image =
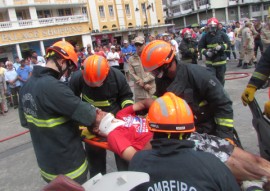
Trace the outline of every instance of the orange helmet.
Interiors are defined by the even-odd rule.
[[[141,54],[141,61],[145,70],[148,72],[150,72],[156,69],[165,64],[167,64],[171,63],[175,55],[175,51],[172,45],[162,40],[156,40],[147,44],[143,50]]]
[[[63,58],[67,60],[70,60],[75,67],[74,69],[78,69],[77,68],[78,57],[75,51],[73,46],[68,42],[64,41],[58,41],[51,46],[46,49],[46,55],[48,55],[48,52],[54,51],[60,55]]]
[[[85,83],[91,87],[97,87],[101,86],[103,82],[106,78],[109,72],[110,68],[108,61],[102,56],[97,55],[94,55],[87,57],[85,61],[84,62],[84,68],[82,71],[83,76]]]
[[[182,30],[182,38],[191,38],[192,36],[191,30],[188,28],[186,28]]]
[[[162,96],[155,100],[150,107],[147,118],[146,119],[147,125],[150,131],[156,132],[177,133],[194,132],[195,130],[194,121],[194,117],[192,112],[189,106],[186,102],[186,101],[178,97],[174,94],[170,92],[167,92]]]

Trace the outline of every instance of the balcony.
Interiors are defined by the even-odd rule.
[[[18,6],[37,5],[70,5],[83,4],[87,3],[87,0],[12,0],[0,0],[0,1],[3,6],[3,7],[0,8],[9,7]]]
[[[67,24],[84,22],[88,22],[88,19],[87,15],[75,15],[71,16],[53,17],[47,18],[43,18],[35,20],[24,20],[14,21],[4,22],[0,22],[0,31],[15,30],[28,28],[45,27],[45,26],[60,25]]]

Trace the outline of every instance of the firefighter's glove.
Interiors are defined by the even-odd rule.
[[[268,118],[270,119],[270,101],[269,101],[265,103],[264,109],[264,113],[267,117]]]
[[[213,56],[213,52],[209,50],[205,50],[204,53],[205,56],[209,58],[211,58]]]
[[[215,48],[216,51],[220,51],[224,50],[224,46],[222,45],[217,45]]]
[[[192,53],[196,52],[195,51],[195,49],[193,48],[189,48],[189,51]]]
[[[250,103],[254,100],[254,96],[257,89],[256,86],[249,84],[248,84],[246,88],[242,94],[242,97],[241,98],[244,106],[245,106]]]

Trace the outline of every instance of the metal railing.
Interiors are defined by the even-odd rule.
[[[88,18],[87,15],[74,15],[70,16],[53,17],[47,18],[42,18],[35,20],[20,20],[16,21],[0,22],[0,31],[9,30],[15,30],[25,28],[31,28],[49,26],[59,24],[68,24],[82,22],[88,22]]]

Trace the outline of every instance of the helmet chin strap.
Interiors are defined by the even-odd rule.
[[[58,62],[56,58],[55,58],[53,59],[59,71],[59,74],[58,79],[59,79],[64,75],[67,70],[69,70],[69,73],[71,73],[71,72],[68,68],[67,66],[63,71],[62,68]]]

